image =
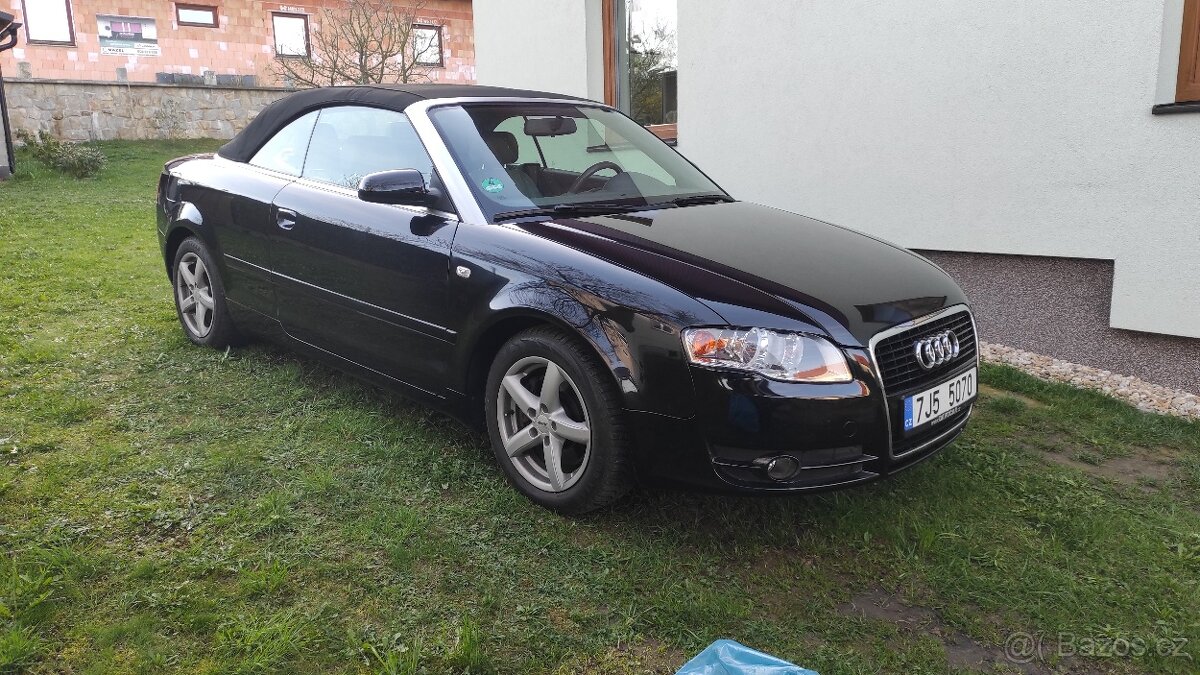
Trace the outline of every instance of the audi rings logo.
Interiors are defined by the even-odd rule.
[[[960,354],[960,345],[957,335],[952,331],[945,331],[936,335],[918,340],[914,344],[914,355],[919,365],[926,370],[931,370],[949,362]]]

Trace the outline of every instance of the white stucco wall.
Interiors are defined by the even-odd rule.
[[[603,50],[600,0],[481,0],[473,4],[475,39],[476,80],[480,84],[534,89],[594,99],[603,99]]]
[[[778,206],[869,232],[911,247],[961,251],[1115,259],[1111,323],[1116,327],[1200,338],[1200,114],[1151,116],[1151,106],[1172,88],[1175,72],[1168,56],[1180,0],[929,2],[726,0],[689,0],[679,3],[680,149],[736,196]],[[740,47],[730,49],[733,32],[741,34]]]

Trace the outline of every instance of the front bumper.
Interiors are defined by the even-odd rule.
[[[911,391],[897,392],[890,406],[865,350],[848,350],[856,380],[844,385],[781,383],[750,374],[692,367],[697,415],[688,421],[641,413],[633,414],[633,431],[638,443],[641,473],[658,479],[723,490],[763,492],[809,492],[846,487],[886,477],[929,458],[957,438],[971,416],[971,405],[924,431],[902,448],[891,437],[901,407],[893,402]],[[773,479],[767,473],[768,460],[785,456],[798,460],[798,469],[784,480]],[[976,365],[973,361],[945,371],[946,380]]]

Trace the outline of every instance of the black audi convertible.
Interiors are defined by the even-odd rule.
[[[158,186],[158,233],[182,329],[191,342],[221,349],[251,335],[276,340],[486,428],[498,463],[512,485],[538,504],[565,513],[586,512],[617,500],[640,480],[657,479],[739,491],[801,492],[860,484],[905,469],[946,447],[965,428],[977,391],[977,340],[969,303],[957,284],[935,265],[910,251],[835,225],[733,198],[667,144],[612,107],[560,95],[477,86],[391,85],[321,88],[294,93],[265,108],[243,131],[214,155],[183,156],[166,164]]]

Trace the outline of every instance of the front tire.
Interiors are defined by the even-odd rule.
[[[222,349],[235,343],[238,339],[238,333],[228,311],[223,282],[218,269],[209,251],[202,241],[195,237],[189,237],[182,242],[176,251],[172,271],[172,283],[177,314],[185,334],[190,341],[198,345]]]
[[[620,400],[611,378],[584,345],[559,331],[548,328],[535,328],[517,335],[501,348],[490,369],[485,400],[485,414],[494,455],[509,482],[530,500],[546,508],[565,514],[582,514],[613,503],[629,492],[634,482]]]

